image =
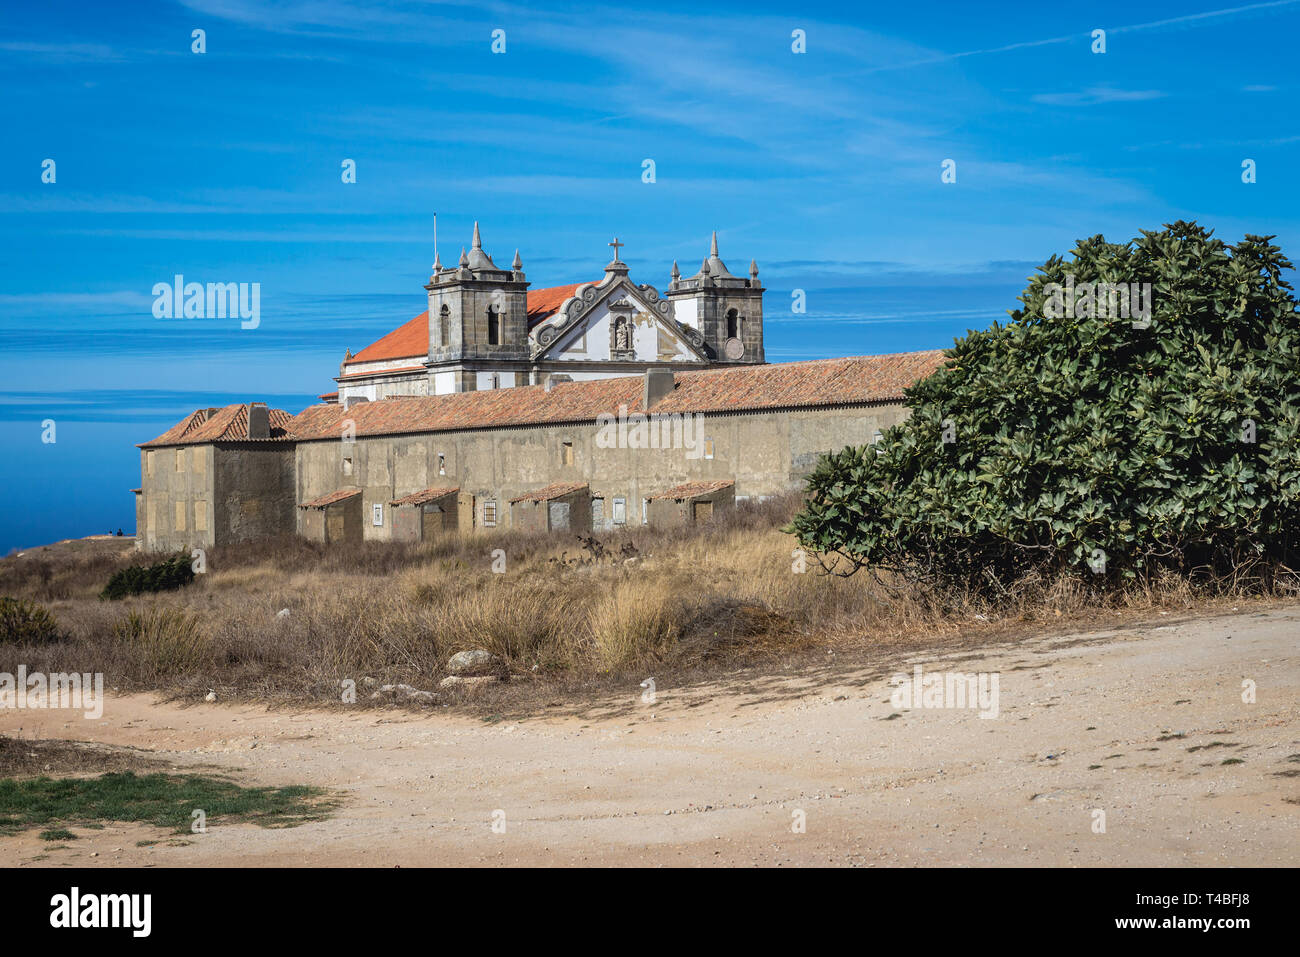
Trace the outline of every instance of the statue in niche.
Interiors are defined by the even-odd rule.
[[[631,346],[630,344],[629,325],[627,318],[620,316],[615,319],[614,338],[614,349],[621,352],[630,350]]]

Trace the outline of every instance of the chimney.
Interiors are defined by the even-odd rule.
[[[347,398],[344,405],[345,409],[350,409],[355,405],[369,401],[365,396],[352,395]]]
[[[571,383],[573,380],[571,375],[560,373],[549,373],[546,378],[544,384],[546,393],[550,393],[555,385],[565,383]]]
[[[658,369],[652,368],[646,370],[644,380],[643,403],[643,409],[648,410],[661,399],[671,393],[675,387],[673,371],[666,369]]]
[[[247,410],[247,431],[249,439],[266,439],[270,438],[269,410],[266,404],[261,402],[249,403]]]

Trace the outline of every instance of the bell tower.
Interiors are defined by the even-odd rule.
[[[510,269],[499,269],[482,247],[479,225],[475,223],[470,251],[462,249],[457,266],[448,270],[436,259],[430,282],[424,287],[428,293],[429,345],[427,366],[430,376],[430,395],[514,385],[516,373],[525,372],[528,366],[527,282],[517,250]]]
[[[705,348],[714,362],[720,364],[764,364],[762,297],[764,290],[759,282],[757,264],[751,259],[749,279],[733,276],[719,257],[716,230],[712,236],[710,254],[704,259],[698,272],[689,278],[682,278],[675,262],[665,297],[673,303],[675,319],[681,323],[696,329],[703,336]]]

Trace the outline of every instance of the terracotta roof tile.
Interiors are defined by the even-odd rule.
[[[730,487],[734,486],[734,481],[726,480],[724,481],[702,482],[691,482],[679,485],[664,492],[648,496],[652,500],[667,499],[682,500],[696,497]]]
[[[523,502],[544,502],[570,494],[588,487],[588,483],[576,482],[554,483],[519,497],[510,500],[511,505]]]
[[[326,494],[308,502],[299,504],[298,508],[323,508],[361,494],[361,489],[341,489]]]
[[[428,313],[426,310],[357,353],[347,364],[362,362],[404,358],[427,357],[429,346]]]
[[[150,442],[142,443],[139,447],[197,444],[219,441],[272,441],[290,438],[287,429],[292,417],[286,411],[279,409],[269,409],[270,438],[249,440],[247,424],[249,404],[236,404],[220,408],[210,408],[196,410],[179,423]]]
[[[357,353],[347,364],[408,358],[427,358],[429,343],[429,316],[426,310]],[[529,290],[527,294],[527,321],[530,329],[555,312],[564,301],[571,296],[582,283]]]
[[[344,421],[353,422],[357,437],[594,421],[602,414],[616,415],[622,405],[630,412],[642,412],[643,380],[640,375],[556,384],[548,391],[543,385],[428,396],[403,396],[346,407],[336,403],[311,406],[292,418],[282,410],[270,410],[272,440],[318,440],[340,438]],[[933,351],[677,372],[674,391],[660,399],[650,410],[655,413],[720,413],[902,401],[904,389],[943,365],[944,352]],[[196,411],[164,434],[140,447],[246,440],[246,404]]]
[[[434,487],[425,489],[397,499],[391,500],[389,504],[393,506],[414,505],[421,505],[459,492],[459,487]]]
[[[349,409],[337,404],[311,406],[292,419],[288,429],[300,440],[339,438],[344,421],[353,421],[357,436],[447,431],[568,422],[591,422],[603,414],[617,414],[621,405],[631,412],[642,412],[643,380],[640,375],[554,384],[549,391],[541,385],[428,396],[412,396],[355,404]],[[674,391],[656,402],[653,413],[722,413],[796,407],[830,406],[902,400],[904,389],[943,365],[943,351],[922,352],[678,372]]]
[[[578,283],[569,285],[552,287],[528,291],[527,308],[528,329],[532,330],[536,325],[554,313],[567,299],[573,295],[580,286],[587,283]]]

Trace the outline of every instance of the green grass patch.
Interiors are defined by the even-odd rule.
[[[53,779],[45,776],[26,780],[0,779],[0,833],[11,833],[36,827],[49,828],[45,833],[55,833],[55,825],[92,826],[104,821],[137,822],[188,834],[195,809],[204,811],[207,823],[252,822],[264,827],[287,827],[325,818],[338,805],[325,789],[299,785],[283,787],[244,787],[221,777],[156,773],[141,775],[128,771],[91,778]]]
[[[39,836],[43,840],[50,842],[58,840],[76,840],[76,835],[68,830],[60,828],[56,828],[42,831]]]

